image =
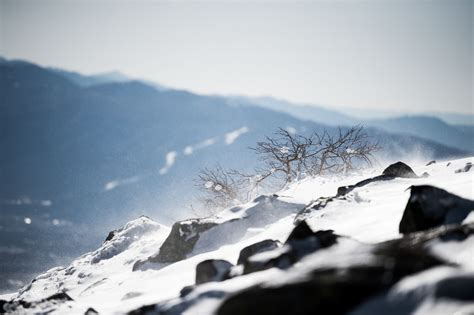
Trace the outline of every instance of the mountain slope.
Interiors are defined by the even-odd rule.
[[[288,296],[300,302],[299,310],[309,301],[327,301],[332,314],[366,314],[385,312],[396,314],[410,314],[414,312],[436,314],[473,311],[474,301],[471,294],[464,295],[474,274],[473,253],[474,231],[472,214],[464,219],[466,236],[447,237],[448,227],[438,236],[439,231],[422,232],[399,239],[399,224],[410,194],[406,187],[413,185],[434,185],[465,198],[474,199],[472,173],[455,171],[473,160],[469,158],[426,166],[419,166],[414,169],[417,174],[429,172],[429,178],[397,178],[376,182],[357,188],[343,198],[327,203],[325,207],[313,210],[305,220],[318,235],[338,235],[335,242],[328,242],[321,237],[311,252],[292,267],[279,267],[245,273],[250,264],[275,258],[301,243],[289,244],[287,239],[303,240],[301,233],[313,233],[303,229],[297,237],[294,226],[295,215],[302,209],[302,204],[310,204],[322,197],[334,195],[338,187],[354,183],[381,172],[377,169],[354,177],[339,178],[308,178],[293,185],[273,196],[261,196],[247,204],[225,210],[212,219],[220,224],[200,234],[193,250],[183,260],[168,264],[153,263],[132,272],[134,263],[158,252],[170,229],[147,218],[142,217],[113,232],[99,249],[81,256],[68,267],[55,268],[40,276],[18,293],[3,297],[17,301],[21,312],[84,313],[89,307],[103,314],[122,314],[133,311],[137,314],[179,314],[183,313],[228,314],[225,306],[230,307],[232,298],[241,297],[240,304],[232,306],[238,310],[250,300],[251,308],[245,311],[282,314],[289,311],[278,301],[285,301]],[[243,247],[268,239],[277,240],[285,244],[250,257],[242,275],[241,266],[236,266],[229,277],[194,286],[197,264],[210,259],[225,259],[235,264]],[[308,290],[314,290],[310,283],[322,285],[326,290],[323,298],[307,297],[299,288],[300,283]],[[293,292],[272,291],[272,302],[264,299],[265,288],[285,288],[289,284]],[[350,282],[341,282],[340,291],[330,291],[333,278],[345,281],[344,274]],[[385,271],[383,281],[377,285],[379,267],[386,271],[392,268],[402,275]],[[70,300],[44,299],[59,292],[65,292]],[[392,246],[402,246],[389,257],[385,262],[378,260],[392,250]],[[315,271],[324,282],[305,282]],[[423,246],[412,252],[409,248],[424,239]],[[20,303],[41,301],[27,308]],[[253,297],[242,295],[249,287]],[[333,298],[338,303],[330,304]],[[340,273],[329,273],[334,269]],[[317,289],[314,294],[322,294]]]

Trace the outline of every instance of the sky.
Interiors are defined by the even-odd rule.
[[[336,109],[345,108],[415,112],[442,112],[473,113],[473,31],[474,0],[417,1],[290,1],[231,1],[209,2],[187,1],[113,1],[109,0],[85,1],[0,0],[0,55],[10,59],[26,59],[42,65],[58,67],[88,74],[118,70],[132,77],[152,80],[167,86],[208,94],[235,94],[253,96],[269,95],[295,102],[321,105]]]

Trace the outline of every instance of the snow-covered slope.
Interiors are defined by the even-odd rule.
[[[466,237],[454,239],[445,237],[451,232],[452,225],[443,230],[405,236],[400,243],[388,240],[400,239],[399,225],[410,196],[409,186],[432,185],[469,200],[474,199],[473,170],[456,173],[474,159],[468,158],[414,167],[416,174],[429,173],[430,177],[385,179],[357,187],[345,195],[334,197],[339,187],[349,185],[380,174],[382,170],[374,169],[361,174],[342,178],[305,178],[272,196],[260,196],[250,203],[225,210],[215,217],[202,220],[190,220],[175,224],[172,228],[161,225],[146,217],[141,217],[110,233],[101,248],[80,257],[69,266],[51,269],[15,294],[0,296],[0,299],[17,301],[3,305],[8,310],[21,313],[54,312],[58,314],[92,314],[92,308],[101,314],[144,313],[185,314],[237,314],[246,304],[241,302],[248,290],[253,290],[252,296],[263,301],[268,290],[273,294],[281,294],[279,289],[294,285],[293,292],[300,292],[301,284],[311,287],[331,270],[346,270],[351,284],[368,279],[351,279],[354,270],[390,270],[394,272],[387,281],[373,286],[362,285],[364,293],[371,286],[370,298],[360,297],[358,302],[344,303],[349,309],[334,308],[334,313],[371,314],[389,313],[450,314],[455,312],[474,311],[474,297],[470,289],[474,289],[474,227],[469,225],[463,230]],[[250,256],[246,264],[232,267],[221,281],[213,281],[195,286],[196,266],[207,259],[222,259],[236,265],[241,249],[264,240],[277,240],[271,250]],[[309,249],[291,242],[287,237],[295,237],[295,218],[305,221],[313,231],[333,230],[337,241],[326,243],[322,237]],[[174,230],[179,242],[186,242],[185,259],[170,263],[160,257],[160,248],[166,241],[173,248],[173,243],[166,239]],[[416,251],[405,253],[404,260],[407,266],[399,267],[399,253],[393,254],[391,248],[404,249],[407,244],[421,244],[420,257]],[[283,255],[288,255],[291,262],[286,268],[276,263],[277,268],[265,268],[248,272],[249,265],[257,268]],[[61,292],[66,293],[68,298],[47,298]],[[471,212],[462,223],[474,222],[474,216]],[[253,301],[251,305],[258,311],[259,304]],[[397,268],[401,268],[403,275],[397,277]],[[321,274],[317,281],[313,279],[315,273]],[[320,197],[332,197],[322,203]],[[339,278],[340,272],[327,279]],[[320,234],[329,235],[332,241],[332,231]],[[450,204],[446,197],[441,203]],[[412,262],[413,255],[420,261]],[[345,285],[338,293],[347,290]],[[381,256],[385,264],[380,265]]]

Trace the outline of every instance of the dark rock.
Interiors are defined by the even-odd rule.
[[[411,194],[399,225],[399,232],[405,234],[428,229],[446,224],[461,223],[474,208],[474,201],[462,198],[446,191],[429,185],[423,185],[419,186],[410,186]]]
[[[458,276],[441,280],[436,286],[435,294],[434,294],[436,298],[441,298],[453,300],[464,301],[474,301],[474,276],[466,276],[464,277]]]
[[[279,242],[274,240],[268,239],[253,244],[246,247],[241,250],[238,259],[237,264],[242,264],[252,255],[274,249],[279,247]]]
[[[146,305],[132,311],[128,312],[128,315],[145,315],[158,314],[159,310],[158,309],[158,305],[156,304],[152,304],[150,305]]]
[[[375,259],[360,264],[356,263],[348,267],[334,268],[317,268],[313,270],[305,271],[302,275],[287,283],[279,282],[275,284],[269,282],[252,286],[240,291],[224,300],[216,314],[222,315],[247,314],[316,314],[320,313],[345,314],[361,303],[376,295],[384,292],[394,284],[404,277],[445,263],[432,255],[422,248],[401,247],[401,243],[394,242],[379,244],[374,251]]]
[[[222,281],[228,278],[229,273],[233,265],[229,262],[225,260],[218,260],[210,259],[199,263],[196,267],[196,284],[200,284],[213,281]]]
[[[345,195],[354,189],[355,185],[349,185],[347,186],[342,186],[338,187],[337,191],[336,196],[343,196]]]
[[[344,268],[317,268],[302,275],[292,282],[274,284],[268,283],[255,285],[228,297],[221,305],[217,314],[222,315],[247,314],[316,314],[328,312],[332,314],[345,314],[361,303],[374,296],[385,291],[391,286],[405,276],[436,266],[443,264],[442,261],[423,250],[411,250],[407,248],[398,248],[394,245],[388,246],[383,243],[378,250],[375,260],[361,265],[355,265]]]
[[[293,224],[296,225],[303,221],[305,221],[310,216],[313,211],[318,210],[324,209],[329,203],[334,201],[337,200],[345,200],[346,198],[342,196],[341,197],[338,196],[334,197],[321,197],[316,200],[312,202],[296,214]],[[346,187],[350,187],[348,186],[343,186]]]
[[[59,292],[59,293],[54,294],[46,298],[44,301],[51,301],[55,300],[64,301],[73,301],[73,299],[67,294],[63,292]]]
[[[209,220],[195,219],[188,220],[180,221],[174,224],[169,235],[161,247],[158,255],[152,256],[149,260],[150,262],[167,263],[175,262],[186,258],[186,255],[192,251],[202,232],[204,232],[217,225],[217,224]]]
[[[28,309],[36,306],[46,302],[56,302],[54,303],[60,302],[73,301],[73,299],[67,294],[63,292],[59,292],[44,299],[37,301],[31,302],[22,300],[6,301],[0,300],[0,310],[6,312],[23,313],[20,308]]]
[[[126,314],[131,315],[168,315],[187,314],[186,310],[190,307],[194,305],[197,301],[206,299],[221,300],[225,297],[226,293],[221,291],[210,290],[197,295],[195,299],[189,299],[191,300],[183,299],[182,298],[181,303],[175,304],[165,302],[156,304],[146,305],[139,308],[131,311]],[[205,312],[192,312],[189,314],[208,314]]]
[[[433,160],[429,162],[425,165],[428,166],[429,166],[436,163],[436,162],[437,161]]]
[[[302,240],[307,238],[313,235],[313,231],[309,226],[306,221],[303,221],[297,225],[292,231],[288,237],[285,243],[287,243],[296,240]]]
[[[329,247],[337,243],[338,235],[334,234],[332,230],[325,230],[314,232],[312,230],[304,220],[296,226],[290,234],[283,247],[277,248],[271,251],[268,251],[269,254],[262,258],[257,255],[250,257],[245,261],[243,274],[247,274],[272,268],[274,267],[282,269],[288,268],[305,256],[314,252],[320,249]]]
[[[463,168],[456,170],[455,169],[455,173],[458,173],[469,172],[473,165],[471,162],[467,162],[465,166]]]
[[[451,162],[448,162],[446,166],[447,167],[451,165]]]
[[[336,197],[339,197],[344,196],[351,192],[356,188],[359,188],[367,185],[374,182],[382,181],[391,180],[395,178],[395,176],[386,174],[385,175],[381,175],[366,179],[359,182],[354,185],[342,186],[338,188],[337,192]]]
[[[184,297],[193,291],[196,286],[194,285],[191,285],[183,287],[180,291],[180,296],[181,298]]]
[[[104,242],[106,242],[112,240],[115,235],[117,231],[115,230],[113,230],[109,232]]]
[[[428,178],[430,176],[428,172],[426,172],[422,173],[423,174],[419,177],[424,178]]]
[[[99,312],[92,308],[88,308],[84,314],[85,315],[98,315],[99,313]]]
[[[385,175],[396,177],[407,178],[416,178],[418,177],[410,167],[404,163],[400,161],[390,165],[384,170],[382,174]]]

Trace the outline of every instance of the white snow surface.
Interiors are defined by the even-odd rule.
[[[171,264],[158,264],[151,268],[132,272],[133,263],[156,254],[169,233],[171,229],[144,216],[126,224],[116,231],[112,239],[103,243],[101,247],[76,259],[70,266],[54,268],[39,276],[33,282],[14,294],[0,296],[0,299],[22,299],[28,301],[38,301],[58,292],[64,291],[75,300],[54,306],[53,314],[83,314],[90,306],[102,314],[122,314],[148,304],[165,303],[172,305],[179,300],[179,292],[185,286],[195,284],[195,266],[205,259],[224,259],[236,264],[240,249],[267,238],[284,242],[294,227],[293,223],[296,213],[313,200],[322,197],[335,195],[337,187],[352,184],[381,173],[381,169],[374,169],[351,177],[313,178],[308,177],[293,184],[273,196],[261,196],[246,204],[224,210],[213,219],[216,223],[223,223],[201,234],[191,254],[184,260]],[[327,254],[336,255],[338,265],[343,266],[358,261],[363,264],[369,257],[366,253],[373,243],[400,237],[398,226],[410,193],[407,188],[413,185],[429,184],[468,199],[474,199],[473,172],[453,173],[468,162],[473,162],[474,158],[466,158],[453,161],[446,167],[448,161],[435,163],[429,166],[412,166],[417,174],[427,172],[431,175],[426,178],[404,179],[400,178],[373,183],[356,189],[348,195],[348,200],[337,200],[330,203],[322,210],[314,211],[307,221],[313,230],[332,229],[335,233],[351,237],[336,245],[308,256],[293,268],[304,268],[308,265],[318,264],[322,266],[328,263]],[[372,311],[389,308],[414,296],[430,297],[437,280],[451,277],[461,274],[474,274],[474,237],[469,237],[461,247],[457,241],[430,244],[432,252],[459,264],[460,268],[438,267],[403,279],[393,287],[388,294],[371,300],[356,310],[353,314],[368,314]],[[272,283],[293,280],[284,271],[273,268],[268,270],[234,278],[223,282],[211,282],[199,286],[185,297],[189,300],[212,288],[227,292],[233,292],[254,283],[275,279]],[[436,304],[429,297],[417,305],[416,314],[448,314],[456,311],[473,310],[473,304],[458,304],[448,301]],[[212,314],[219,305],[219,299],[206,299],[187,310],[186,314]],[[167,166],[172,167],[175,155],[167,157]],[[464,222],[474,222],[474,216],[470,215]],[[43,308],[40,312],[50,311]]]

